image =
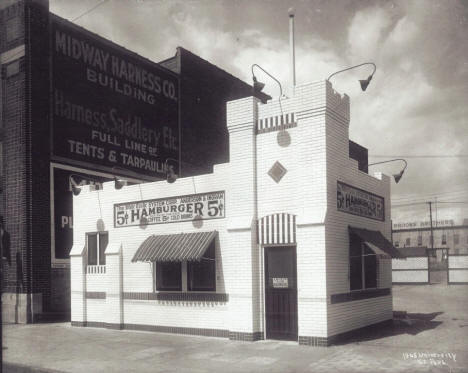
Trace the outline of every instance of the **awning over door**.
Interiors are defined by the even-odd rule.
[[[217,235],[217,231],[204,232],[185,233],[166,235],[153,235],[149,237],[142,243],[133,257],[132,262],[143,261],[156,261],[160,262],[177,261],[193,261],[200,260],[210,245]]]
[[[388,239],[386,239],[380,231],[368,230],[366,229],[353,227],[349,226],[348,228],[350,234],[354,234],[358,236],[365,243],[378,254],[380,254],[380,251],[394,258],[404,258],[405,256],[398,251]],[[375,246],[377,248],[374,250]]]

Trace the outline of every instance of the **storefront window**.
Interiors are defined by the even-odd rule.
[[[446,234],[445,233],[442,235],[441,244],[444,245],[448,242],[447,241]]]
[[[181,262],[156,262],[156,289],[164,291],[164,290],[177,291],[183,290],[182,289]]]
[[[88,233],[87,236],[88,265],[106,265],[105,256],[105,250],[108,244],[108,232],[100,232],[96,233]]]
[[[418,246],[422,246],[422,235],[418,235]]]
[[[399,247],[399,241],[395,241],[394,243],[394,247]]]
[[[215,251],[215,245],[213,241],[212,243],[200,261],[188,262],[187,265],[187,271],[188,291],[215,291],[216,285],[215,270],[216,272]]]
[[[454,234],[454,244],[457,245],[459,244],[459,234]]]
[[[408,238],[406,238],[406,241],[405,245],[409,247],[411,244],[411,240],[408,236]]]
[[[374,252],[366,245],[362,242],[360,238],[354,235],[350,235],[350,290],[358,290],[377,287],[377,258]]]

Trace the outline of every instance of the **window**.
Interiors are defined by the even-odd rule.
[[[215,241],[213,241],[203,256],[199,261],[189,261],[185,263],[179,262],[156,262],[156,290],[161,291],[216,291],[216,271],[215,248]]]
[[[458,255],[460,252],[460,250],[458,249],[453,250],[455,251],[455,255]]]
[[[454,245],[458,245],[459,243],[459,234],[454,234]]]
[[[422,234],[419,234],[418,237],[418,246],[422,246]]]
[[[106,265],[105,258],[105,250],[108,244],[108,232],[99,232],[95,233],[88,233],[87,236],[88,265]]]
[[[442,236],[441,243],[442,245],[446,245],[447,241],[447,238],[445,233],[443,233]]]
[[[410,246],[411,244],[411,240],[409,237],[407,238],[406,239],[405,245],[407,246]]]
[[[156,262],[156,290],[165,290],[178,291],[182,290],[182,279],[181,262]]]
[[[378,264],[376,255],[368,246],[363,243],[359,237],[355,235],[350,235],[350,290],[358,290],[377,287],[377,272]]]
[[[215,254],[215,245],[213,241],[200,261],[188,262],[187,265],[187,277],[188,285],[187,287],[189,291],[214,291],[216,287],[216,282],[215,273],[216,269]]]
[[[399,247],[399,241],[395,241],[394,243],[394,247]]]

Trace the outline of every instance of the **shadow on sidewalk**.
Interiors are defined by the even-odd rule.
[[[356,331],[346,338],[339,342],[335,343],[335,345],[341,345],[351,343],[356,343],[381,339],[383,338],[405,334],[416,335],[422,332],[436,328],[443,322],[432,320],[444,312],[422,313],[406,313],[406,311],[395,311],[392,322],[382,326],[370,326]]]

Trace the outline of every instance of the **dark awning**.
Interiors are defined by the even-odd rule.
[[[185,233],[166,235],[153,235],[149,237],[142,243],[133,257],[132,262],[143,261],[156,261],[160,262],[177,261],[191,261],[200,260],[217,234],[217,231],[204,232]]]
[[[380,231],[376,231],[353,227],[349,226],[349,232],[356,235],[361,238],[363,242],[370,244],[371,249],[372,245],[376,246],[382,251],[393,258],[403,258],[406,256],[399,252],[388,239],[386,239]]]

